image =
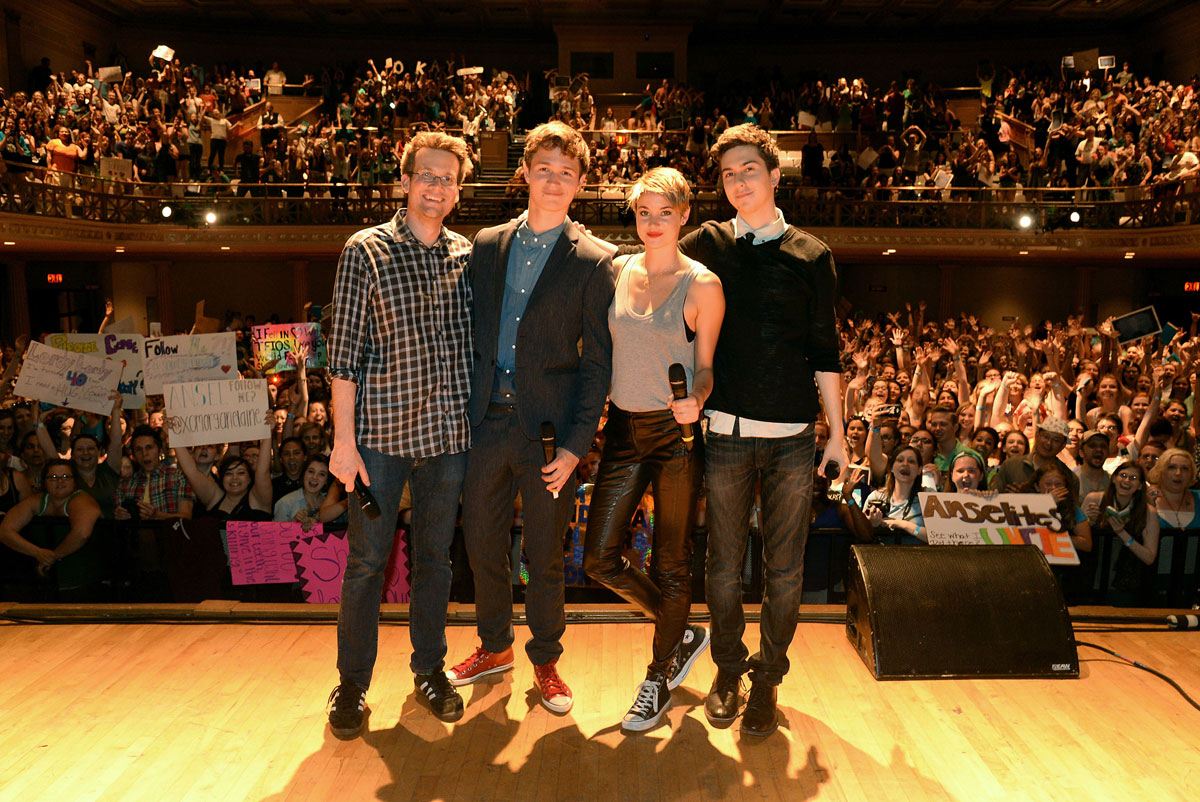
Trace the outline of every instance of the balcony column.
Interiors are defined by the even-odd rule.
[[[154,263],[155,277],[155,283],[157,294],[157,303],[159,320],[163,335],[175,335],[176,328],[174,314],[172,288],[170,277],[171,262],[162,261]]]
[[[1075,275],[1074,280],[1075,288],[1074,309],[1084,316],[1085,320],[1089,317],[1092,303],[1092,295],[1091,280],[1094,272],[1093,268],[1085,266],[1077,266],[1074,271]],[[1092,325],[1097,321],[1091,321]]]
[[[953,295],[953,282],[958,265],[939,265],[939,292],[938,319],[944,321],[952,315]]]
[[[20,260],[7,262],[7,292],[9,300],[9,307],[6,311],[8,319],[6,338],[12,340],[22,334],[30,334],[29,298],[26,277],[27,262]]]
[[[309,295],[309,273],[307,260],[293,260],[286,263],[292,272],[293,302],[292,322],[300,323],[306,321],[304,307],[310,300]]]

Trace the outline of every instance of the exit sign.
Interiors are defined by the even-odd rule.
[[[1200,292],[1200,281],[1184,281],[1184,292]]]
[[[46,276],[46,280],[48,284],[63,284],[63,273],[48,273]]]

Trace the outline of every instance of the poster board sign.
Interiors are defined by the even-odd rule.
[[[142,409],[145,405],[145,395],[143,373],[143,360],[144,338],[141,334],[107,331],[103,333],[66,333],[50,335],[47,342],[51,347],[61,350],[94,355],[119,361],[124,367],[117,389],[123,397],[123,407],[127,409]]]
[[[345,570],[349,545],[344,531],[303,537],[290,545],[296,565],[296,572],[305,601],[311,603],[340,603],[342,577]],[[386,603],[407,603],[410,599],[409,575],[410,567],[404,556],[404,533],[397,531],[385,572],[383,596],[382,601]]]
[[[856,163],[861,169],[866,170],[877,161],[879,153],[869,146],[859,153]]]
[[[797,127],[801,129],[815,129],[817,123],[817,119],[815,115],[808,112],[801,111],[796,113],[796,119]]]
[[[229,564],[233,585],[293,583],[297,581],[297,571],[291,545],[304,537],[315,537],[323,534],[322,524],[317,523],[307,532],[299,522],[264,522],[230,521],[225,524],[229,555]]]
[[[1044,494],[999,494],[991,498],[967,493],[923,493],[919,495],[930,545],[1034,545],[1042,551],[1050,565],[1078,565],[1080,561],[1070,537],[1067,522],[1062,521],[1051,496]]]
[[[255,367],[267,375],[297,369],[294,353],[298,345],[304,345],[308,348],[307,369],[327,367],[327,350],[320,323],[289,323],[258,326],[252,327],[252,349]]]
[[[213,334],[181,335],[147,338],[144,345],[144,372],[145,392],[150,395],[163,393],[164,384],[185,382],[237,378],[236,336],[233,331]]]
[[[100,157],[99,174],[102,179],[118,181],[133,181],[133,160],[117,157]]]
[[[117,389],[123,367],[122,361],[107,359],[98,355],[63,350],[37,342],[30,342],[13,391],[17,396],[107,416],[112,412],[113,402],[110,397]]]
[[[1146,306],[1113,319],[1112,324],[1118,336],[1118,343],[1122,345],[1142,338],[1160,333],[1162,328],[1154,306]]]
[[[253,91],[261,91],[261,79],[257,78],[246,79],[246,86],[248,90]]]
[[[98,68],[97,75],[99,81],[109,83],[115,83],[120,82],[123,78],[123,72],[121,66],[110,66]]]
[[[165,45],[158,45],[152,52],[152,57],[158,58],[167,61],[173,61],[175,54],[175,50]]]
[[[265,414],[269,408],[269,397],[266,379],[243,379],[239,380],[207,381],[175,383],[164,386],[165,413],[170,445],[176,448],[230,442],[257,441],[267,437],[270,431]]]

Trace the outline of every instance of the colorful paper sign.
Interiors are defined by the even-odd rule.
[[[1050,565],[1079,565],[1079,557],[1071,540],[1067,523],[1063,521],[1052,497],[1045,494],[999,494],[990,498],[966,493],[919,493],[930,545],[1033,545],[1039,548]]]
[[[268,436],[270,431],[265,414],[269,408],[269,396],[266,379],[190,382],[169,384],[164,387],[166,422],[171,446],[175,448],[229,442],[258,441]]]
[[[304,345],[309,353],[306,362],[307,369],[327,367],[327,353],[320,323],[290,323],[252,327],[252,347],[255,366],[266,375],[297,369],[295,354],[298,346]]]
[[[316,524],[308,531],[304,531],[302,524],[295,522],[264,522],[228,521],[226,527],[230,569],[233,585],[293,583],[297,581],[296,563],[290,545],[302,538],[323,535],[322,524]]]
[[[340,603],[341,585],[349,548],[345,532],[337,532],[301,538],[291,545],[301,590],[307,603]],[[406,603],[410,600],[409,569],[404,557],[404,535],[398,530],[386,570],[382,602],[391,603]]]
[[[107,332],[103,333],[63,333],[50,335],[46,344],[61,350],[94,355],[120,361],[124,367],[118,389],[123,397],[124,409],[142,409],[145,404],[145,394],[143,372],[143,355],[145,338],[142,334]]]
[[[143,367],[145,394],[162,394],[164,384],[194,381],[237,379],[237,359],[236,336],[232,331],[213,334],[179,335],[146,339],[144,345],[144,362]]]
[[[117,389],[123,367],[121,362],[96,355],[61,350],[38,342],[30,342],[13,391],[18,396],[105,416],[111,414],[113,406],[112,395]]]

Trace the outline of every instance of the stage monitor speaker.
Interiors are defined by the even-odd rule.
[[[847,635],[876,679],[961,678],[1078,678],[1079,670],[1073,631],[1061,592],[1041,552],[1033,546],[927,546],[853,545],[847,583]]]

